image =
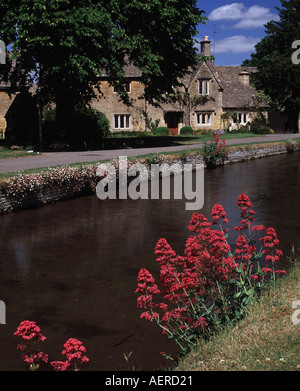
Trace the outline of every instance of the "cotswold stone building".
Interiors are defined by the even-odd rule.
[[[9,86],[5,83],[0,83],[0,139],[4,138],[4,134],[6,129],[7,122],[5,116],[13,101],[16,95],[10,96],[7,91]]]
[[[183,86],[169,99],[159,107],[152,106],[143,99],[138,98],[145,92],[140,80],[141,73],[138,68],[129,65],[125,68],[126,76],[126,89],[134,105],[128,107],[120,101],[113,87],[109,84],[107,76],[103,74],[100,78],[100,85],[103,95],[93,106],[105,114],[111,123],[111,131],[115,132],[122,131],[140,131],[146,129],[146,117],[153,122],[159,121],[159,126],[167,126],[172,134],[179,134],[182,127],[187,125],[196,129],[217,129],[232,126],[232,128],[247,124],[253,120],[255,114],[251,107],[253,103],[254,91],[250,85],[250,75],[257,70],[252,67],[230,66],[217,66],[211,61],[203,61],[182,80]],[[207,36],[201,43],[201,55],[210,56],[210,42]],[[197,98],[208,95],[209,100],[204,102]]]
[[[254,92],[250,84],[250,75],[257,70],[252,67],[230,66],[217,66],[211,61],[203,61],[182,80],[183,86],[171,97],[159,107],[150,105],[145,99],[139,99],[144,92],[144,87],[141,81],[141,72],[137,67],[129,65],[125,68],[126,78],[126,89],[134,105],[126,106],[120,99],[104,73],[100,76],[99,81],[102,94],[93,106],[105,114],[109,121],[112,132],[127,131],[143,131],[147,129],[147,123],[151,122],[169,128],[171,134],[179,134],[182,127],[186,125],[191,126],[196,130],[201,129],[218,129],[231,126],[236,127],[252,121],[255,115],[251,108]],[[0,138],[3,138],[7,125],[7,120],[12,121],[12,103],[15,99],[15,95],[9,96],[7,92],[8,85],[0,84]],[[201,55],[211,56],[210,47],[211,43],[206,36],[201,43]],[[207,101],[199,99],[206,96],[210,97]],[[21,128],[17,131],[21,133]]]

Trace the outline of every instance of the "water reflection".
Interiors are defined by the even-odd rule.
[[[159,237],[164,237],[177,252],[182,254],[185,241],[189,233],[187,229],[192,212],[185,210],[185,200],[113,200],[101,201],[92,196],[47,206],[43,208],[9,215],[0,216],[0,241],[1,259],[0,263],[1,299],[6,302],[7,324],[0,327],[0,370],[21,370],[25,368],[16,349],[18,341],[12,334],[23,319],[36,320],[47,337],[44,348],[53,360],[61,360],[62,346],[69,337],[81,339],[86,347],[91,361],[87,368],[91,370],[116,370],[139,369],[150,370],[166,363],[159,353],[163,350],[168,352],[173,345],[164,337],[156,326],[139,319],[139,312],[136,308],[136,277],[140,267],[147,267],[156,275],[158,271],[153,249]],[[247,162],[205,171],[205,203],[201,212],[208,216],[214,203],[222,203],[230,220],[229,229],[240,222],[239,210],[235,205],[239,193],[245,193],[252,199],[257,224],[276,227],[284,254],[288,255],[292,244],[298,244],[300,227],[300,181],[299,153]],[[132,352],[129,367],[124,357],[124,353]]]

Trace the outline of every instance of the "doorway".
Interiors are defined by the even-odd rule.
[[[166,123],[171,135],[177,135],[178,133],[178,126],[181,121],[182,115],[182,113],[180,112],[167,112],[165,115],[165,123]]]

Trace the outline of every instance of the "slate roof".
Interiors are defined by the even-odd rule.
[[[257,72],[257,69],[254,67],[230,66],[220,66],[210,65],[210,68],[223,91],[223,103],[222,105],[225,109],[242,107],[252,102],[252,98],[254,91],[251,85],[244,85],[239,79],[239,73],[246,72],[250,74]],[[262,106],[267,106],[266,104],[262,104]]]
[[[244,85],[239,79],[239,74],[242,72],[246,72],[250,74],[257,72],[256,67],[230,66],[216,66],[210,60],[207,64],[223,92],[223,101],[222,106],[224,109],[241,108],[248,104],[251,104],[254,91],[251,85]],[[138,78],[141,76],[141,72],[139,68],[129,64],[124,69],[128,78]],[[197,71],[196,68],[191,74],[187,74],[183,79],[183,81],[189,81]],[[261,107],[268,107],[267,103],[262,103]]]

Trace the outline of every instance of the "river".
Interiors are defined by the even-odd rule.
[[[49,354],[50,361],[65,359],[61,354],[66,339],[71,337],[80,339],[86,347],[90,361],[86,366],[86,370],[149,370],[158,369],[168,364],[160,354],[161,350],[169,353],[174,348],[156,325],[139,318],[140,312],[136,307],[136,280],[139,269],[145,267],[157,274],[154,250],[157,240],[163,236],[178,253],[182,254],[189,232],[187,227],[193,212],[185,210],[185,200],[100,200],[93,195],[38,208],[0,216],[0,265],[1,299],[6,303],[6,325],[0,325],[0,371],[14,371],[26,369],[16,348],[20,340],[13,334],[22,320],[35,320],[47,338],[41,348]],[[239,193],[245,193],[250,197],[255,211],[256,223],[275,228],[285,257],[289,255],[293,244],[298,245],[300,240],[300,153],[294,153],[234,164],[205,171],[205,205],[200,212],[208,216],[214,203],[222,204],[230,221],[229,228],[239,224],[240,218],[236,202]],[[279,267],[288,267],[284,257]]]

